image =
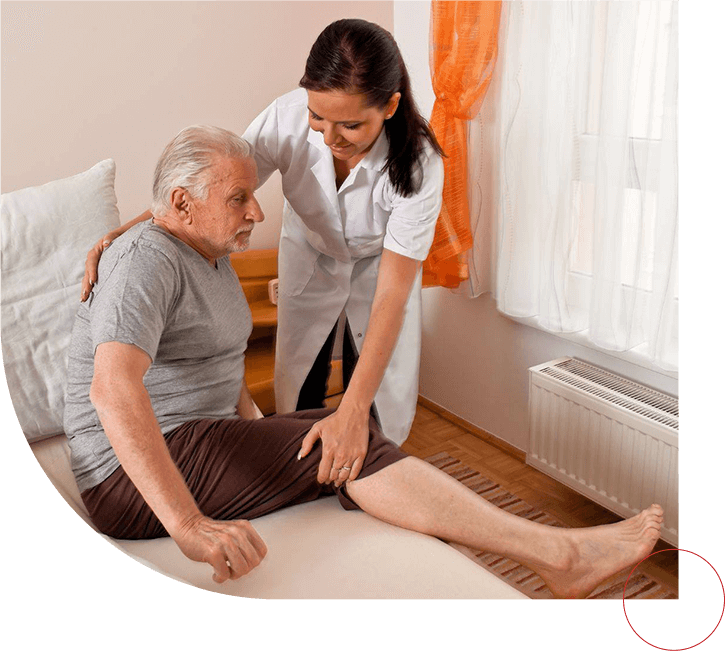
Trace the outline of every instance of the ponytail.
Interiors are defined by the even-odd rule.
[[[376,24],[359,19],[342,19],[327,26],[312,46],[300,86],[308,90],[319,91],[342,90],[346,92],[364,94],[370,107],[385,108],[394,93],[400,92],[401,96],[396,112],[383,124],[389,143],[389,151],[385,166],[394,189],[404,197],[410,196],[418,190],[422,181],[420,170],[426,140],[437,154],[445,155],[427,121],[419,112],[412,95],[409,76],[397,44],[389,32]]]

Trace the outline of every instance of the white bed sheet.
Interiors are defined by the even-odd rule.
[[[187,559],[170,538],[145,541],[119,541],[107,538],[110,543],[151,568],[183,582],[218,593],[253,598],[407,598],[527,599],[524,595],[440,540],[386,524],[360,511],[344,511],[335,497],[326,497],[313,502],[296,506],[253,520],[254,526],[268,546],[268,554],[260,565],[245,577],[219,585],[212,581],[210,566]],[[53,484],[81,518],[90,523],[71,471],[68,443],[64,435],[31,444],[34,454]]]

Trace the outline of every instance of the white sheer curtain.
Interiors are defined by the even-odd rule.
[[[469,133],[472,222],[475,243],[471,258],[471,294],[493,291],[500,312],[515,317],[527,317],[537,326],[553,332],[583,332],[596,347],[619,351],[635,349],[659,367],[676,371],[678,339],[677,172],[677,2],[505,2],[496,74],[480,114]]]

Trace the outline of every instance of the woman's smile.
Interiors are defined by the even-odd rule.
[[[324,91],[307,90],[310,128],[322,134],[324,141],[334,156],[351,164],[355,164],[367,154],[382,131],[386,113],[383,109],[368,106],[366,98],[362,93],[350,93],[338,90]]]

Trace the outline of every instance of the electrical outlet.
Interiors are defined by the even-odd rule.
[[[278,305],[278,295],[279,279],[274,279],[269,281],[268,286],[268,290],[269,298],[270,302],[274,305]]]

